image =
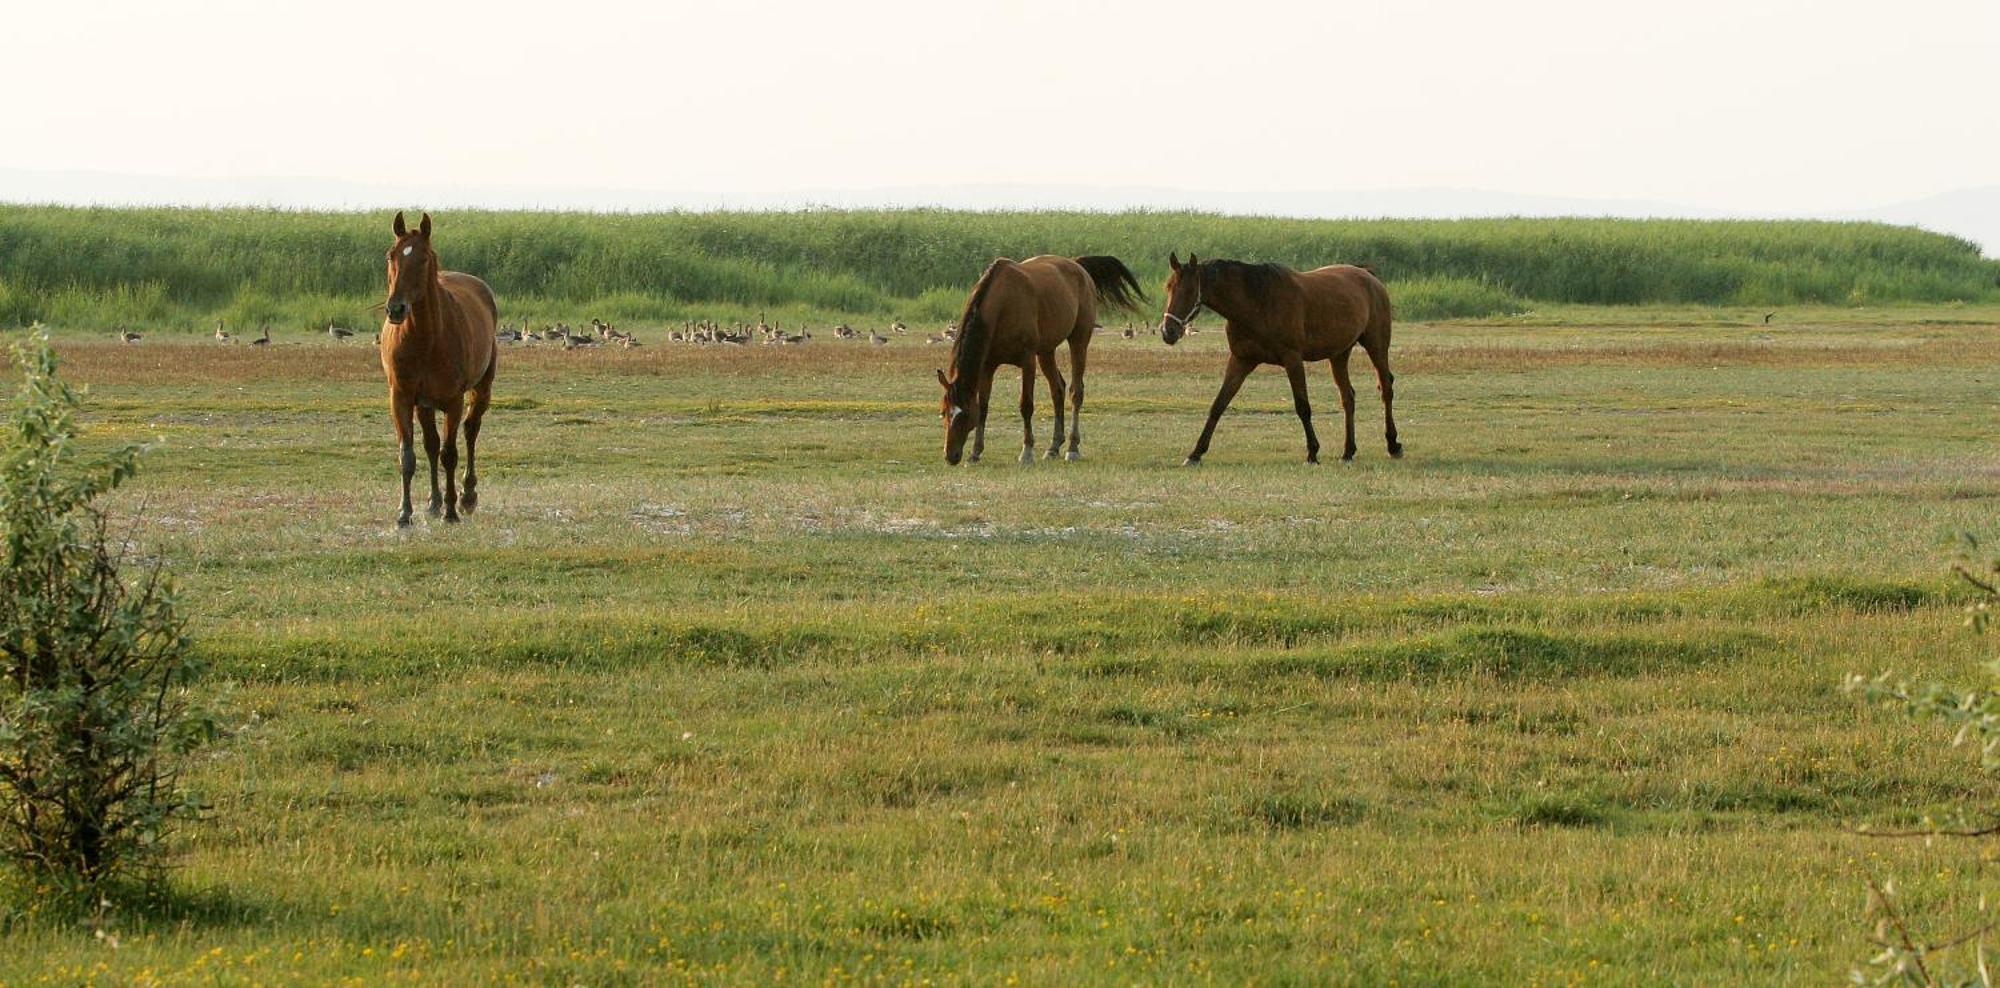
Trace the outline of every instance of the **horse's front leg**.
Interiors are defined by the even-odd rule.
[[[402,484],[401,510],[396,522],[399,527],[406,527],[411,524],[412,509],[411,486],[416,467],[413,440],[413,425],[414,403],[405,394],[391,390],[392,421],[398,438],[400,454],[399,465]]]
[[[968,458],[968,462],[978,462],[982,456],[985,446],[985,432],[994,374],[991,370],[981,375],[977,399],[977,412],[978,416],[975,432],[973,449]]]
[[[1312,422],[1310,405],[1308,397],[1306,373],[1302,359],[1294,355],[1284,366],[1292,388],[1296,413],[1300,419],[1304,430],[1307,448],[1307,463],[1317,464],[1320,445]]]
[[[1022,420],[1023,432],[1023,449],[1019,461],[1024,465],[1033,465],[1036,461],[1036,455],[1032,424],[1034,404],[1035,370],[1036,360],[1027,360],[1022,365],[1022,388],[1019,408]]]
[[[1047,459],[1056,459],[1061,455],[1064,432],[1064,406],[1063,395],[1065,384],[1055,362],[1054,352],[1037,357],[1042,371],[1047,376],[1054,410],[1054,427],[1052,443],[1046,454]]]
[[[458,462],[457,440],[464,409],[463,397],[459,396],[444,408],[445,426],[440,457],[444,475],[444,520],[448,523],[459,522],[456,470]]]
[[[1208,450],[1216,426],[1246,378],[1256,365],[1252,362],[1232,356],[1226,367],[1223,383],[1211,406],[1205,426],[1195,447],[1183,463],[1187,466],[1198,466]]]
[[[440,436],[436,420],[436,412],[434,406],[425,404],[419,406],[419,419],[423,428],[425,448],[430,468],[431,490],[431,497],[427,511],[433,518],[441,513],[443,503],[438,474],[440,447]]]

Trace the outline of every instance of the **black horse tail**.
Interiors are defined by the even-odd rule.
[[[1090,276],[1100,301],[1122,308],[1135,309],[1145,301],[1145,294],[1131,271],[1117,258],[1110,256],[1081,256],[1074,259]]]

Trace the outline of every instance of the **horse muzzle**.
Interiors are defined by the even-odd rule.
[[[1182,338],[1184,331],[1183,326],[1170,320],[1163,320],[1161,328],[1161,338],[1169,347],[1175,344]]]
[[[401,323],[407,318],[410,308],[406,303],[399,301],[390,301],[386,307],[386,314],[392,323]]]

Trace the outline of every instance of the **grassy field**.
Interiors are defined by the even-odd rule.
[[[1198,471],[1178,468],[1221,372],[1219,332],[1174,348],[1107,337],[1095,346],[1081,462],[1017,466],[1011,378],[999,389],[986,464],[942,465],[931,347],[906,344],[581,352],[505,349],[482,451],[482,509],[468,524],[396,530],[392,435],[373,349],[283,338],[270,348],[67,338],[67,372],[93,385],[92,440],[153,439],[146,471],[121,503],[179,573],[201,645],[231,682],[243,730],[198,769],[214,820],[192,832],[170,902],[151,913],[113,914],[101,939],[39,914],[31,890],[13,889],[0,929],[0,983],[1105,983],[1607,984],[1834,983],[1865,954],[1864,877],[1896,878],[1911,909],[1970,911],[1989,883],[1972,848],[1860,838],[1852,824],[1909,821],[1991,792],[1969,758],[1941,753],[1938,733],[1862,707],[1838,690],[1844,674],[1885,669],[1967,681],[1991,648],[1966,632],[1944,566],[1954,532],[1994,528],[2000,308],[1797,311],[1768,328],[1753,310],[1549,310],[1530,320],[1401,325],[1395,342],[1404,461],[1382,454],[1379,403],[1362,388],[1359,459],[1309,468],[1281,373],[1253,376]],[[1338,401],[1323,367],[1312,375],[1322,435],[1338,435]]]
[[[2000,301],[2000,266],[1964,240],[1910,228],[1868,223],[1562,219],[1326,221],[1163,213],[995,213],[825,210],[801,212],[609,215],[470,211],[439,215],[438,244],[447,265],[484,276],[498,291],[509,320],[664,324],[699,318],[754,321],[762,313],[791,327],[840,320],[942,322],[957,316],[970,285],[994,256],[1113,254],[1126,260],[1150,289],[1164,281],[1169,251],[1312,267],[1340,261],[1371,264],[1386,278],[1403,319],[1478,318],[1564,304],[1843,305]],[[381,297],[390,214],[174,209],[100,209],[0,205],[0,326],[142,327],[206,334],[220,317],[236,329],[323,330],[329,321],[365,327]]]

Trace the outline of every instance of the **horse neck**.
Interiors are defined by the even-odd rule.
[[[961,322],[952,360],[954,373],[954,401],[962,406],[968,406],[977,392],[977,384],[984,372],[984,363],[989,346],[991,330],[990,323],[975,312],[972,317]]]
[[[984,374],[984,366],[993,326],[981,310],[987,305],[989,284],[997,269],[990,265],[975,289],[960,322],[951,360],[954,380],[953,401],[966,408],[977,394],[978,384]]]
[[[441,338],[447,323],[445,307],[449,298],[442,285],[441,272],[433,262],[430,278],[424,288],[422,302],[411,315],[411,328],[416,335]]]
[[[1240,280],[1221,267],[1204,264],[1199,274],[1202,301],[1205,306],[1227,321],[1242,319],[1257,308]]]

